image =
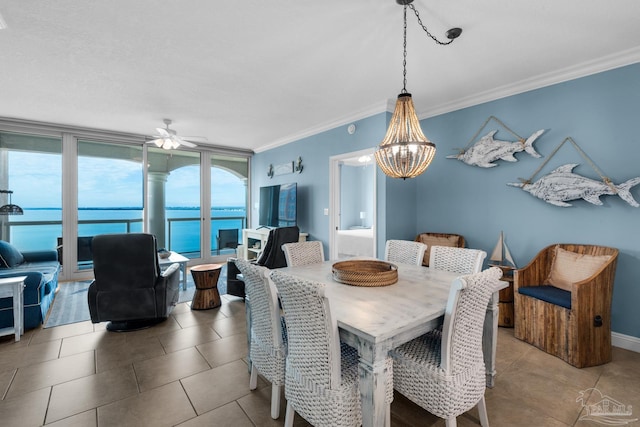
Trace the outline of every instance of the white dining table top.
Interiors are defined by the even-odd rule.
[[[339,283],[333,279],[332,266],[337,260],[316,264],[283,268],[278,270],[307,280],[311,280],[325,284],[325,294],[329,302],[332,315],[336,318],[339,327],[366,339],[372,343],[390,340],[406,331],[411,331],[428,321],[438,318],[444,314],[451,284],[458,274],[405,264],[398,264],[398,281],[393,285],[376,287],[354,286]]]

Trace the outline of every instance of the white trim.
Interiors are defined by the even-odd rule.
[[[581,63],[514,83],[502,86],[443,104],[437,106],[427,111],[422,111],[419,115],[420,119],[431,117],[499,99],[564,82],[591,75],[640,62],[640,47],[637,47],[609,55],[598,59]]]
[[[612,344],[613,346],[640,353],[640,338],[632,336],[626,335],[620,333],[612,332]]]
[[[345,125],[351,124],[352,122],[367,118],[379,113],[384,112],[388,110],[388,102],[376,104],[345,117],[335,119],[315,126],[300,132],[274,141],[266,145],[254,149],[255,153],[266,151],[311,136]]]
[[[510,84],[494,88],[435,106],[418,114],[419,119],[424,119],[526,92],[625,66],[640,62],[640,47],[636,47],[599,58],[599,59],[585,62]],[[380,104],[374,105],[346,117],[336,119],[313,127],[301,132],[276,140],[269,144],[256,148],[253,152],[258,153],[336,128],[340,126],[384,112],[392,112],[395,106],[395,98]]]

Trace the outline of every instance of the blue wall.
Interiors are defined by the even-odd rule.
[[[640,63],[547,87],[423,120],[422,127],[426,135],[436,144],[438,152],[434,162],[421,177],[405,181],[385,178],[378,170],[378,255],[385,240],[391,238],[411,239],[421,231],[462,233],[470,247],[491,251],[502,229],[505,233],[506,241],[517,264],[522,267],[543,247],[556,242],[599,244],[618,248],[620,252],[614,292],[612,326],[615,332],[640,338],[640,318],[637,314],[640,295],[640,208],[633,208],[617,196],[602,196],[603,206],[595,206],[583,201],[572,201],[573,207],[563,208],[552,205],[506,183],[530,178],[566,136],[572,137],[607,177],[617,184],[640,175],[640,141],[638,121],[640,110]],[[358,128],[354,135],[348,135],[343,126],[254,156],[252,194],[256,194],[257,188],[279,178],[285,183],[295,178],[307,190],[305,204],[299,211],[300,227],[310,232],[314,238],[328,242],[329,217],[323,215],[321,210],[329,205],[329,156],[376,146],[384,135],[389,114],[380,114],[356,123]],[[498,161],[499,166],[487,169],[470,166],[447,156],[466,146],[473,135],[492,114],[525,138],[538,129],[546,130],[534,145],[543,158],[536,159],[523,152],[515,155],[519,161],[514,163]],[[598,180],[598,175],[569,143],[565,143],[535,179],[566,163],[579,163],[574,172]],[[270,180],[265,176],[268,165],[295,159],[300,155],[305,161],[305,171],[297,176],[287,175]],[[498,130],[497,139],[514,140],[511,135],[492,121],[483,131]],[[640,185],[630,190],[633,197],[640,202]]]

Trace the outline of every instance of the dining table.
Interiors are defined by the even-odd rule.
[[[354,286],[334,281],[333,265],[337,260],[320,263],[282,268],[278,271],[303,279],[325,284],[325,293],[332,314],[337,320],[341,340],[357,349],[359,356],[359,375],[363,426],[383,426],[388,418],[385,394],[387,381],[392,381],[392,375],[387,376],[385,364],[389,351],[438,327],[443,321],[451,284],[459,274],[415,265],[397,263],[398,281],[388,286]],[[483,348],[486,369],[487,387],[493,387],[495,374],[495,355],[497,342],[498,292],[495,292],[488,305],[484,323]]]

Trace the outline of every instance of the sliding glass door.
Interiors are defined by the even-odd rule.
[[[0,193],[0,205],[6,205],[10,201],[22,209],[23,215],[0,215],[0,239],[11,243],[21,251],[36,251],[54,249],[57,245],[57,238],[62,235],[62,138],[54,136],[32,135],[0,131],[0,190],[12,191],[12,193]]]
[[[202,254],[201,223],[201,202],[200,153],[191,151],[158,149],[160,148],[148,148],[148,192],[149,231],[157,236],[159,248],[177,252],[191,259],[200,259]]]
[[[77,141],[77,269],[92,268],[91,238],[97,234],[143,232],[143,208],[144,204],[142,147],[84,140]]]
[[[244,157],[212,154],[210,164],[211,214],[211,255],[214,256],[235,254],[236,248],[242,237],[242,229],[246,227],[247,207],[248,159]]]

